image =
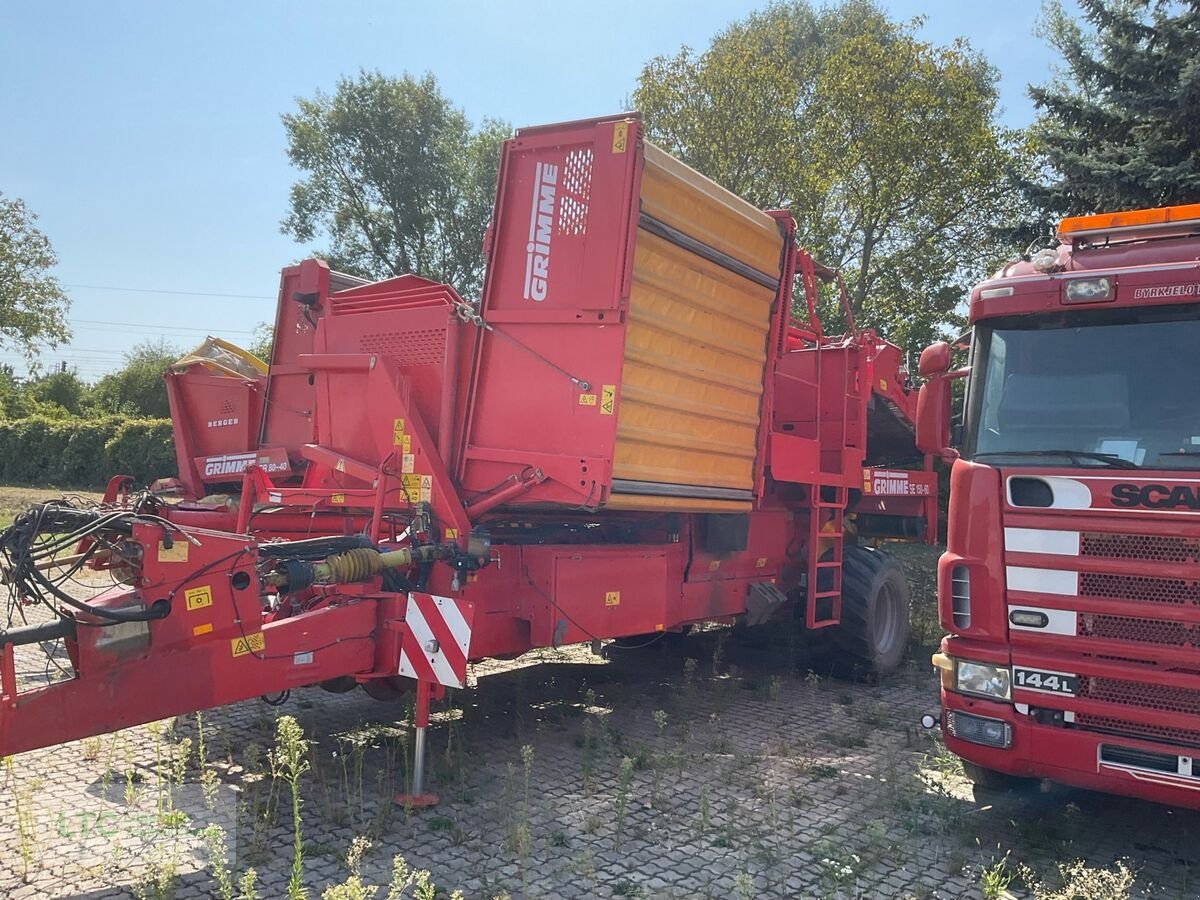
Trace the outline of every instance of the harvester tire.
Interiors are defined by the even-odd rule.
[[[909,633],[910,590],[902,569],[891,554],[870,547],[846,546],[843,559],[841,623],[826,630],[826,634],[818,633],[818,640],[827,637],[833,673],[843,677],[874,679],[887,675],[899,667],[906,655]]]

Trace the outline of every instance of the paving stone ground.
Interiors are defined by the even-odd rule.
[[[313,898],[348,876],[344,856],[357,835],[371,841],[360,863],[364,883],[386,886],[395,854],[428,872],[442,891],[461,890],[466,898],[770,898],[981,897],[982,872],[1006,857],[1051,878],[1057,861],[1080,859],[1097,868],[1125,858],[1137,873],[1135,896],[1199,897],[1200,814],[1062,788],[1025,796],[976,796],[934,734],[920,729],[918,717],[936,706],[936,683],[925,651],[882,686],[811,677],[803,653],[781,628],[757,635],[712,631],[639,649],[612,649],[604,660],[579,647],[476,667],[476,686],[453,695],[430,729],[431,780],[442,800],[435,809],[407,811],[390,800],[406,783],[409,754],[403,704],[382,704],[358,692],[337,696],[315,688],[295,692],[278,708],[254,701],[202,714],[206,759],[219,780],[204,798],[197,759],[197,718],[189,717],[15,757],[0,778],[0,896],[12,898],[220,897],[207,855],[191,832],[212,821],[226,828],[233,879],[253,865],[260,898],[284,897],[293,859],[291,800],[282,782],[272,782],[269,758],[278,714],[294,716],[314,743],[302,781],[303,881]]]

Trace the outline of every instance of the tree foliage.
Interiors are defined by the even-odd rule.
[[[414,273],[450,283],[466,296],[480,289],[483,268],[482,239],[491,210],[501,142],[510,134],[507,124],[486,119],[477,130],[442,94],[433,76],[393,78],[363,70],[357,78],[341,78],[332,97],[319,91],[312,99],[297,99],[297,110],[282,117],[287,134],[289,160],[306,175],[291,190],[291,211],[282,224],[283,232],[305,243],[321,238],[328,242],[325,253],[332,267],[371,279]]]
[[[49,241],[34,225],[36,217],[20,199],[8,199],[0,192],[0,342],[10,342],[32,358],[39,344],[56,346],[70,337],[65,316],[71,302],[49,271],[56,263],[56,257]]]
[[[151,418],[168,418],[169,407],[162,373],[180,357],[179,351],[163,339],[139,343],[127,354],[122,368],[101,378],[93,387],[89,400],[90,405],[102,413]]]
[[[893,22],[870,0],[853,0],[817,10],[800,1],[776,4],[728,27],[699,55],[685,46],[676,56],[655,58],[643,68],[632,101],[645,117],[649,138],[760,207],[790,207],[798,221],[800,242],[820,260],[844,272],[855,318],[907,346],[916,346],[961,323],[959,308],[968,286],[1011,250],[997,239],[992,226],[1015,217],[1019,199],[1010,186],[1018,151],[1017,137],[996,126],[996,72],[962,40],[941,48],[916,39],[914,23]]]
[[[1030,195],[1052,214],[1083,214],[1101,211],[1200,202],[1200,21],[1200,1],[1174,3],[1161,0],[1078,0],[1083,21],[1070,17],[1058,1],[1047,7],[1042,29],[1066,65],[1048,85],[1031,87],[1029,93],[1040,113],[1031,133],[1044,165],[1044,182],[1028,184]]]

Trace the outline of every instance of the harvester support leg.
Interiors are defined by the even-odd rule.
[[[397,794],[394,799],[397,804],[409,807],[427,807],[436,805],[439,801],[436,794],[424,792],[426,734],[429,721],[429,708],[433,693],[440,685],[418,679],[417,685],[414,712],[415,737],[413,747],[413,762],[411,792]]]

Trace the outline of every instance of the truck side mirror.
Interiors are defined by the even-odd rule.
[[[950,346],[946,341],[939,341],[922,350],[918,365],[918,373],[929,380],[919,388],[917,403],[916,428],[916,447],[923,453],[939,456],[946,462],[958,458],[958,452],[950,448],[951,395],[950,358]]]
[[[938,341],[926,347],[920,355],[918,365],[918,373],[924,377],[931,378],[938,375],[944,375],[949,369],[951,361],[951,353],[949,343],[945,341]]]

